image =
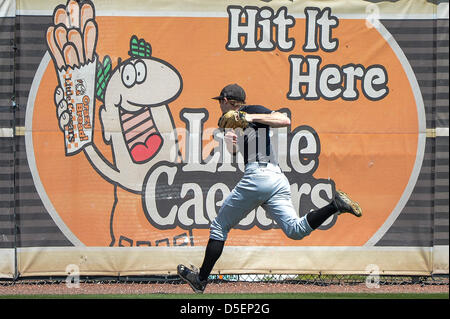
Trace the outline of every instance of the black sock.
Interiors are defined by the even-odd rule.
[[[206,249],[203,263],[200,269],[199,275],[199,279],[203,281],[207,279],[213,268],[215,264],[221,255],[223,250],[224,245],[224,241],[215,240],[213,239],[209,239]]]
[[[312,229],[316,229],[317,228],[327,219],[335,213],[337,212],[337,208],[332,201],[331,203],[315,211],[308,213],[306,216],[308,223]]]

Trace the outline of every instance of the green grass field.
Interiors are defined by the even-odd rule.
[[[139,295],[135,294],[115,294],[81,295],[6,295],[0,296],[0,299],[184,299],[182,300],[191,299],[449,299],[449,293],[280,293],[276,294],[143,294]]]

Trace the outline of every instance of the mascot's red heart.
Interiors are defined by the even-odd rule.
[[[135,162],[140,163],[145,162],[152,158],[158,151],[162,144],[162,139],[160,135],[156,134],[152,134],[146,139],[145,143],[139,143],[135,144],[131,150],[131,155],[134,161]]]

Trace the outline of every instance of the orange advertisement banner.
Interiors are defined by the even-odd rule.
[[[329,203],[338,189],[343,189],[363,207],[363,217],[359,219],[347,215],[333,216],[309,236],[300,241],[289,239],[262,208],[254,209],[229,233],[228,246],[363,246],[382,233],[384,225],[399,215],[415,183],[424,152],[424,111],[416,80],[407,59],[390,34],[379,22],[360,18],[343,19],[335,16],[332,8],[306,7],[302,18],[293,16],[287,7],[229,5],[220,16],[97,16],[94,4],[85,1],[74,21],[64,4],[56,8],[45,36],[48,50],[34,78],[30,99],[34,102],[27,110],[27,152],[37,189],[47,209],[61,230],[74,245],[99,246],[205,246],[209,236],[209,227],[224,200],[242,175],[243,164],[227,155],[217,123],[221,113],[218,103],[213,99],[226,84],[238,83],[246,90],[248,104],[259,104],[288,115],[292,121],[290,127],[274,129],[272,137],[277,147],[279,165],[290,182],[293,204],[300,217]]]

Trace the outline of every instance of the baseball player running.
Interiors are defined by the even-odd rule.
[[[245,105],[246,95],[244,89],[236,84],[230,84],[223,88],[219,96],[212,98],[219,101],[220,107],[223,114],[219,120],[218,126],[225,129],[224,139],[228,149],[233,153],[239,152],[243,154],[245,166],[244,175],[225,200],[217,216],[210,225],[210,237],[208,241],[202,266],[198,271],[195,267],[189,268],[181,264],[177,268],[178,275],[191,286],[196,293],[204,293],[208,278],[215,264],[221,255],[229,231],[236,225],[251,211],[259,206],[265,209],[266,213],[273,218],[287,236],[292,239],[299,240],[307,236],[333,214],[349,213],[357,217],[362,217],[361,207],[342,191],[337,191],[333,200],[327,205],[302,217],[298,217],[291,201],[290,184],[278,165],[270,143],[270,128],[284,127],[290,125],[290,119],[281,113],[272,111],[261,105]],[[243,132],[237,128],[245,129],[245,134],[238,135]],[[237,142],[243,136],[243,144]],[[266,143],[260,143],[259,139],[265,139]]]

